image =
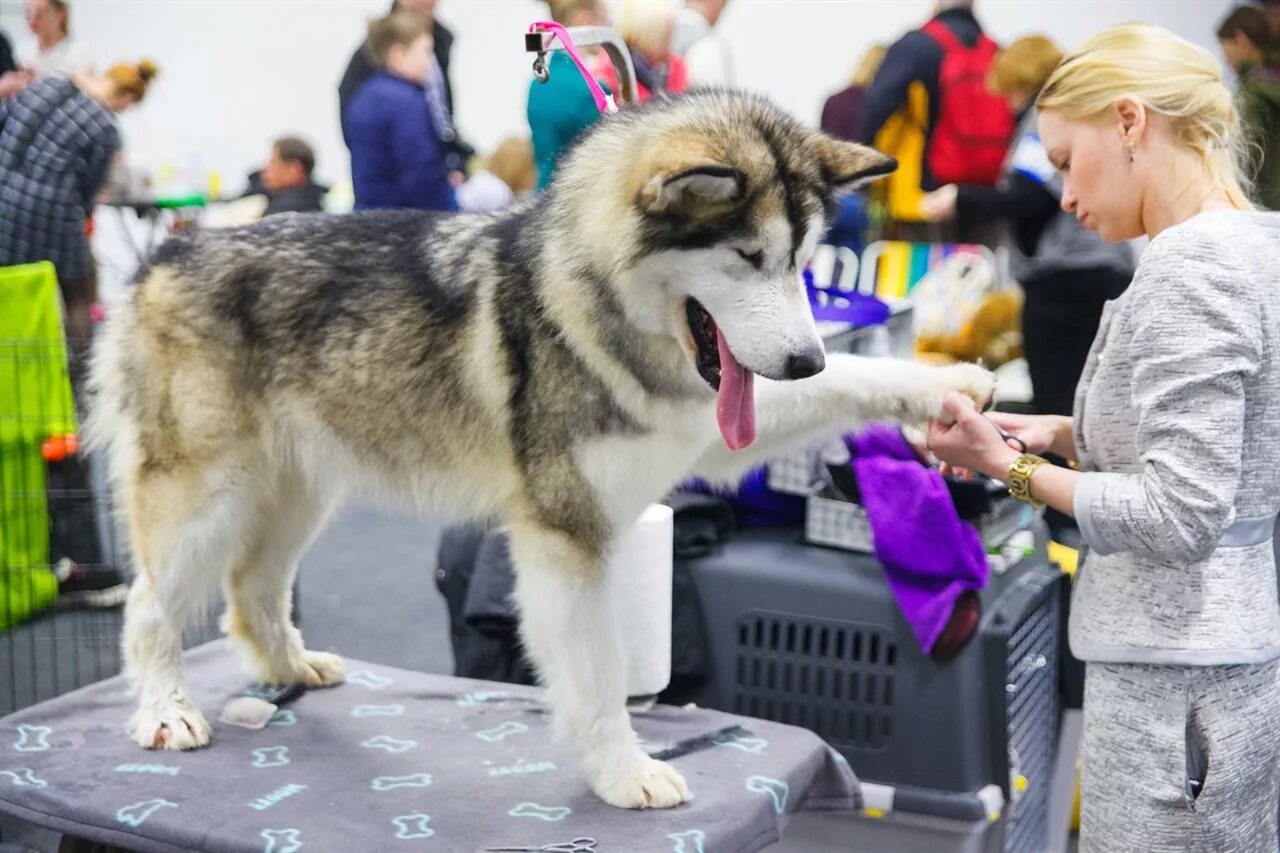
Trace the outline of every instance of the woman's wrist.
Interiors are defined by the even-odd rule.
[[[1066,459],[1074,459],[1076,454],[1073,419],[1069,416],[1055,416],[1054,437],[1049,451]]]
[[[1004,446],[1003,450],[998,450],[992,454],[992,458],[982,472],[993,479],[1008,483],[1010,469],[1014,463],[1022,454],[1017,450]]]

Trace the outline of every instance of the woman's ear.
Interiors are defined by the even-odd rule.
[[[1131,96],[1124,96],[1117,100],[1114,108],[1119,130],[1126,146],[1136,146],[1143,137],[1147,128],[1147,112],[1144,104]]]

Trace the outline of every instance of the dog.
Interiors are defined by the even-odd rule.
[[[389,498],[447,520],[499,519],[510,535],[525,648],[538,669],[559,735],[569,744],[590,789],[614,807],[673,807],[689,796],[679,772],[641,751],[625,708],[625,663],[603,576],[612,540],[648,506],[691,475],[727,484],[781,452],[872,420],[926,424],[952,390],[983,404],[993,392],[992,376],[975,365],[936,366],[825,353],[799,276],[823,233],[837,195],[896,168],[889,156],[808,130],[761,97],[727,91],[704,91],[644,104],[603,118],[564,158],[549,191],[502,214],[357,213],[341,216],[294,214],[169,240],[159,248],[106,323],[93,358],[89,439],[106,453],[137,571],[128,599],[122,642],[127,672],[139,697],[131,736],[146,748],[191,749],[209,744],[212,729],[190,699],[180,666],[181,629],[224,590],[224,626],[262,681],[323,687],[343,681],[344,663],[336,655],[307,650],[291,619],[291,588],[298,561],[337,504],[346,496]]]

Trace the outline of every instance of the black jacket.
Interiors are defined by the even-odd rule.
[[[17,64],[12,51],[12,46],[6,34],[0,31],[0,75],[4,74],[11,71],[17,70]]]
[[[273,193],[267,190],[261,179],[261,170],[257,170],[248,175],[248,187],[241,197],[258,194],[265,195],[269,200],[262,216],[288,212],[322,212],[324,198],[330,187],[314,182],[309,182],[302,186],[284,189]]]
[[[927,91],[929,127],[926,131],[925,162],[922,173],[924,189],[936,188],[936,183],[928,171],[928,147],[932,129],[936,124],[940,108],[939,79],[944,50],[935,40],[920,30],[912,30],[891,46],[867,94],[866,111],[860,139],[867,144],[873,144],[876,136],[890,118],[907,103],[908,90],[911,83],[920,81]],[[971,46],[977,43],[983,29],[971,12],[965,9],[951,9],[936,16],[960,41]]]

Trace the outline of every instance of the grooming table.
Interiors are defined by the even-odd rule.
[[[237,656],[223,639],[188,652],[184,663],[196,703],[215,726],[211,747],[190,753],[143,751],[122,730],[134,707],[122,678],[106,680],[0,719],[0,812],[79,838],[140,851],[245,851],[249,852],[425,850],[473,852],[492,846],[536,846],[588,836],[598,839],[600,853],[749,853],[775,842],[794,811],[860,808],[859,783],[841,758],[808,730],[710,711],[660,706],[632,718],[647,751],[687,750],[671,761],[686,777],[695,799],[673,810],[630,811],[611,808],[591,795],[563,749],[550,742],[548,719],[532,688],[417,673],[349,660],[346,685],[310,692],[278,712],[266,729],[255,731],[216,722],[223,703],[248,686]],[[734,725],[748,730],[724,735]]]

